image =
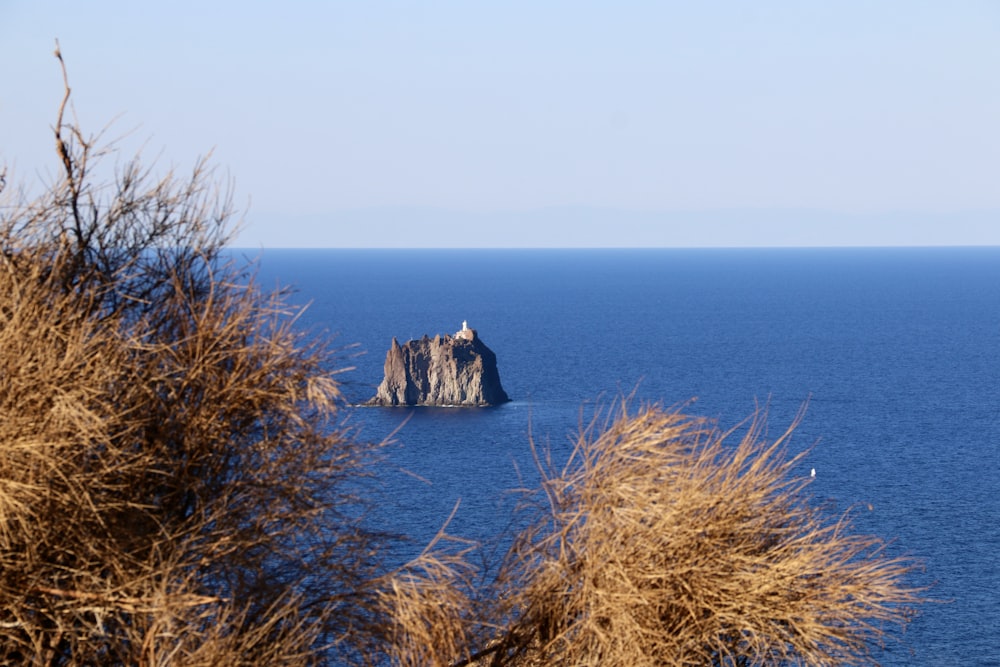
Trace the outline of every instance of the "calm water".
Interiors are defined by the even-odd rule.
[[[296,301],[312,303],[302,323],[336,335],[335,343],[359,345],[344,352],[345,392],[349,401],[362,401],[375,393],[389,341],[456,331],[465,319],[497,354],[502,383],[514,402],[494,409],[354,409],[349,417],[367,439],[380,440],[409,417],[391,450],[380,514],[386,526],[426,541],[461,499],[451,532],[484,540],[504,529],[514,500],[507,490],[534,479],[527,446],[529,434],[551,446],[557,459],[568,451],[569,437],[599,402],[634,390],[638,398],[673,405],[696,399],[687,409],[734,426],[761,404],[767,404],[771,433],[781,432],[807,400],[806,416],[793,439],[792,450],[812,448],[802,467],[818,470],[812,493],[838,511],[857,506],[857,528],[895,540],[890,549],[922,558],[927,568],[913,583],[935,583],[934,596],[950,602],[928,605],[881,661],[890,665],[1000,665],[1000,248],[980,249],[684,250],[449,250],[267,250],[261,258],[261,281],[297,285]]]

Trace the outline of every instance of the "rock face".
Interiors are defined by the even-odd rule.
[[[386,406],[483,406],[500,404],[510,400],[501,385],[495,355],[479,338],[475,330],[463,323],[463,329],[454,335],[439,335],[432,339],[425,335],[422,339],[409,341],[401,346],[395,337],[386,356],[383,381],[378,388],[376,396],[368,401],[367,405]]]

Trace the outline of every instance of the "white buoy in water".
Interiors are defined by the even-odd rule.
[[[811,477],[815,477],[816,476],[816,472],[815,468],[812,468],[810,474]]]

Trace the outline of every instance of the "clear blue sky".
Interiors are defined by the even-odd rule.
[[[195,2],[0,0],[0,157],[25,182],[54,165],[50,130],[61,93],[60,72],[51,51],[58,36],[67,61],[79,120],[95,132],[115,118],[109,137],[129,133],[122,145],[128,151],[142,145],[147,158],[182,167],[208,151],[234,181],[237,203],[250,205],[239,246],[619,246],[1000,244],[1000,2],[993,0],[678,2],[503,1]]]

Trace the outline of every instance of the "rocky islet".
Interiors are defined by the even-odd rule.
[[[395,336],[386,355],[383,378],[375,396],[365,404],[376,406],[462,406],[467,407],[496,405],[510,400],[500,382],[495,353],[480,339],[476,330],[469,328],[467,322],[463,322],[462,329],[452,335],[437,335],[432,339],[426,335],[417,340],[410,340],[401,346]]]

